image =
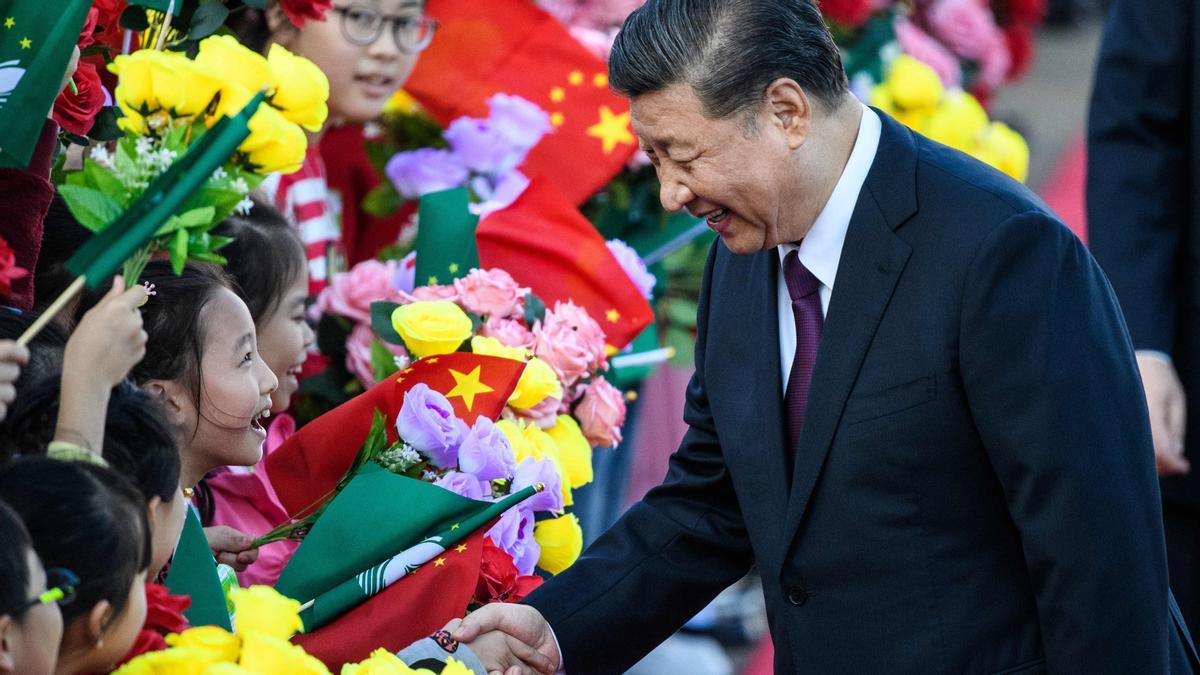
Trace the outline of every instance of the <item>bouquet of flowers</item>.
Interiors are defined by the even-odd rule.
[[[58,190],[81,225],[98,232],[141,196],[153,179],[161,174],[223,116],[235,114],[260,91],[267,91],[266,102],[248,122],[251,132],[230,161],[218,171],[156,233],[153,239],[125,264],[126,283],[134,284],[146,262],[159,253],[166,253],[178,271],[188,259],[210,262],[225,262],[216,252],[229,241],[207,233],[227,215],[250,206],[246,196],[267,173],[296,171],[303,160],[307,141],[303,129],[314,131],[321,127],[327,114],[328,82],[317,66],[275,44],[266,58],[245,48],[230,36],[214,36],[201,41],[194,60],[179,52],[145,49],[117,57],[108,68],[119,77],[114,96],[122,115],[116,124],[125,134],[112,149],[96,146],[80,171],[70,173]]]

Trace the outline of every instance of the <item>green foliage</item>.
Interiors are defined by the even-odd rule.
[[[372,302],[370,308],[372,329],[377,337],[387,343],[404,346],[403,339],[394,328],[392,321],[392,314],[400,305],[390,302]]]
[[[98,232],[116,219],[122,212],[122,205],[105,193],[97,189],[83,185],[69,183],[59,186],[59,193],[76,219],[85,227],[94,232]]]
[[[524,317],[526,325],[532,329],[535,324],[544,320],[546,309],[545,302],[531,292],[525,296],[524,303]]]

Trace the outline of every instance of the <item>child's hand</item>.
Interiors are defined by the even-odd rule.
[[[203,528],[209,545],[218,563],[229,565],[238,572],[242,572],[258,559],[259,549],[250,547],[253,541],[252,537],[226,526],[215,526]]]
[[[16,383],[19,378],[22,366],[28,362],[29,354],[27,348],[12,340],[0,340],[0,422],[6,417],[7,411],[15,399],[16,393]]]
[[[147,290],[139,284],[125,291],[123,278],[118,274],[113,280],[112,288],[103,299],[84,315],[68,341],[64,355],[64,373],[86,378],[107,390],[119,383],[144,356],[147,338],[139,309],[147,297]]]

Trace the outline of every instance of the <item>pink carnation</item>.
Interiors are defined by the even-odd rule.
[[[494,315],[485,321],[480,328],[480,334],[486,337],[491,337],[496,339],[506,346],[515,347],[532,348],[534,343],[534,336],[520,321],[500,318]]]
[[[548,363],[568,388],[581,377],[604,367],[606,359],[604,331],[588,314],[586,310],[569,301],[556,303],[553,309],[546,312],[544,319],[534,330],[535,340],[533,349],[536,355]]]
[[[980,65],[980,80],[989,88],[1001,83],[1011,64],[1011,59],[1003,34],[995,22],[995,18],[989,6],[981,0],[935,0],[928,10],[927,19],[933,33],[955,53]]]
[[[393,286],[398,263],[394,261],[382,262],[374,260],[366,260],[353,267],[350,271],[333,275],[331,282],[319,295],[313,310],[316,314],[333,313],[350,318],[360,323],[370,324],[370,303],[380,301],[399,301],[399,294]]]
[[[453,285],[430,285],[418,287],[411,293],[399,293],[401,304],[407,304],[420,301],[428,301],[447,300],[453,302],[458,302],[459,298]]]
[[[549,429],[555,426],[561,407],[561,400],[553,397],[547,397],[536,405],[526,410],[514,410],[513,419],[522,419],[544,429]]]
[[[346,342],[346,354],[345,367],[353,375],[368,389],[376,383],[371,358],[371,345],[374,338],[374,333],[369,324],[360,323],[355,325]],[[385,343],[388,348],[397,359],[397,366],[402,369],[408,365],[410,358],[404,347]]]
[[[961,86],[962,74],[958,59],[943,46],[909,20],[898,16],[894,28],[897,39],[903,52],[930,66],[938,75],[944,87],[953,88]]]
[[[523,299],[530,289],[521,287],[507,272],[501,269],[473,269],[464,277],[453,280],[453,285],[458,297],[458,302],[468,311],[481,316],[507,318],[517,315],[521,311]]]
[[[621,442],[621,427],[625,422],[626,408],[622,393],[603,379],[598,378],[589,384],[574,412],[574,416],[578,421],[585,436],[594,447],[612,447]]]

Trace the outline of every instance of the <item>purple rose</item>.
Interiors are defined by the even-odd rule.
[[[620,239],[613,239],[606,242],[610,252],[616,259],[635,286],[647,300],[652,299],[652,294],[656,281],[655,276],[649,272],[645,263],[637,252]]]
[[[436,480],[434,484],[469,499],[482,501],[491,497],[491,489],[485,485],[475,476],[457,471],[451,471],[442,477]]]
[[[500,129],[487,120],[463,117],[453,121],[445,131],[444,136],[459,161],[468,168],[474,171],[484,173],[498,173],[512,169],[523,159],[525,151],[515,145]]]
[[[468,171],[453,154],[445,150],[426,148],[398,153],[389,160],[385,168],[385,173],[392,182],[401,196],[407,199],[415,199],[429,193],[458,187],[467,180]]]
[[[415,251],[408,253],[397,265],[392,280],[392,286],[395,291],[402,293],[412,293],[415,287]]]
[[[541,482],[546,487],[543,491],[531,497],[522,504],[532,511],[562,511],[564,507],[561,479],[559,472],[551,460],[528,457],[517,466],[512,486],[512,493]]]
[[[417,450],[429,457],[433,464],[441,468],[452,468],[456,466],[458,450],[467,431],[465,423],[456,416],[451,405],[445,396],[420,383],[412,387],[406,394],[396,422],[396,427],[400,436]]]
[[[518,96],[499,93],[492,96],[488,102],[490,114],[489,121],[507,138],[510,145],[518,150],[522,158],[532,148],[553,128],[547,113],[535,104]]]
[[[515,453],[506,435],[489,419],[481,416],[465,436],[459,450],[458,461],[459,469],[484,481],[489,481],[513,476],[516,469]]]
[[[520,574],[525,575],[531,574],[540,556],[540,547],[534,538],[533,533],[535,520],[532,511],[528,509],[527,502],[505,512],[496,524],[487,534],[496,545],[511,556]]]

